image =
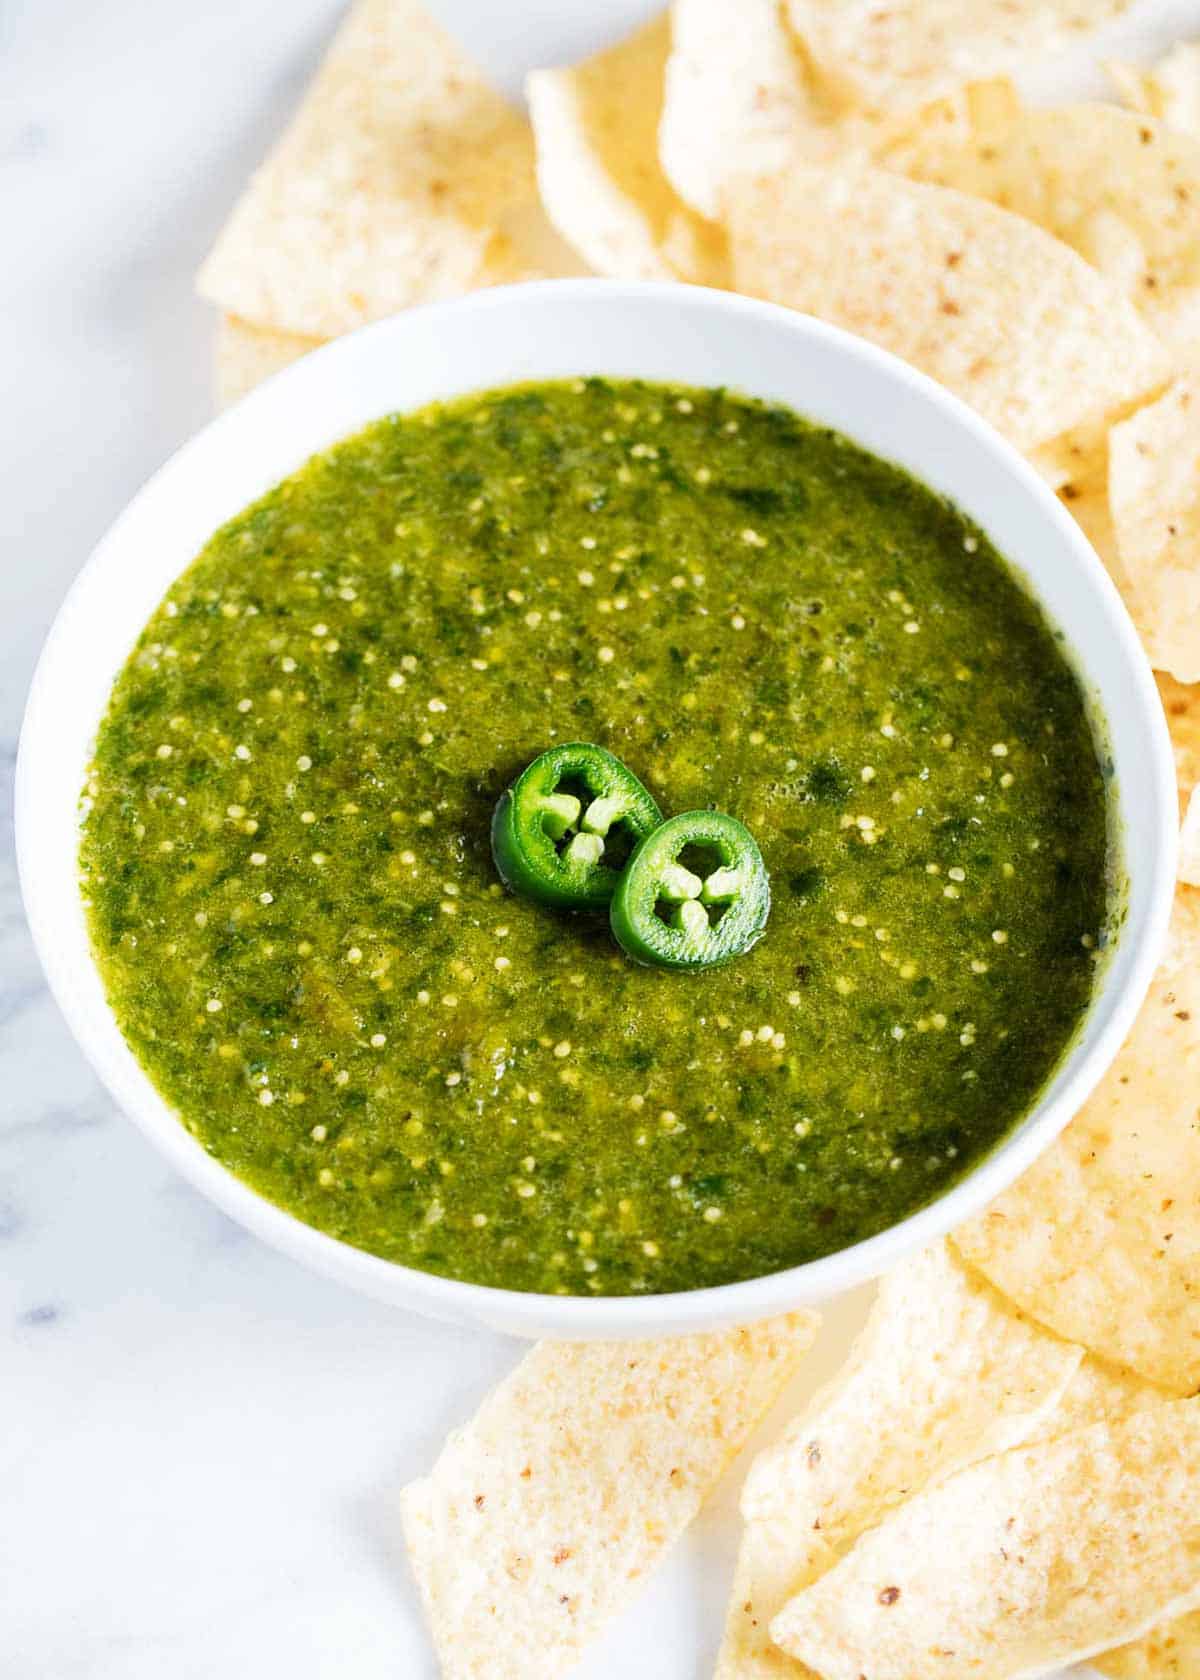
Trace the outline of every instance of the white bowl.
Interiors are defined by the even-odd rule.
[[[565,1337],[670,1333],[747,1320],[829,1296],[881,1272],[907,1250],[937,1237],[983,1206],[1033,1161],[1078,1109],[1105,1070],[1132,1023],[1158,958],[1172,901],[1177,813],[1172,756],[1155,685],[1135,633],[1109,577],[1071,519],[1029,466],[976,415],[934,383],[866,343],[797,313],[733,295],[680,286],[582,280],[524,285],[409,312],[335,342],[281,373],[202,431],[145,486],[95,550],[59,612],[38,666],[25,717],[17,774],[17,853],[33,936],[56,998],[83,1049],[115,1098],[185,1177],[263,1239],[308,1265],[372,1296],[455,1321],[476,1321],[514,1333]],[[1110,739],[1129,882],[1128,913],[1081,1034],[1034,1110],[962,1182],[901,1223],[851,1248],[782,1272],[720,1287],[652,1297],[576,1298],[517,1293],[448,1280],[373,1257],[323,1234],[261,1198],[208,1156],[157,1093],[119,1033],[91,955],[77,881],[78,801],[96,729],[115,677],[149,614],[216,527],[318,451],[388,411],[516,381],[594,373],[716,386],[782,402],[903,466],[954,501],[988,533],[1062,631]]]

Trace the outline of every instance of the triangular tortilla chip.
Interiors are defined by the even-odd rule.
[[[1152,664],[1186,682],[1200,681],[1200,376],[1178,379],[1161,397],[1112,429],[1109,442],[1109,499],[1120,561],[1132,581],[1139,603],[1138,621]]]
[[[975,1680],[1028,1680],[1094,1654],[1200,1602],[1200,1400],[1179,1400],[987,1459],[913,1499],[869,1533],[816,1584],[794,1598],[771,1625],[777,1642],[828,1680]]]
[[[818,73],[775,0],[744,0],[735,8],[723,0],[674,0],[671,10],[672,36],[658,144],[663,170],[681,198],[702,216],[722,220],[741,176],[781,172],[796,163],[828,165],[867,160],[903,142],[910,131],[925,137],[935,133],[965,141],[971,133],[967,110],[979,95],[974,87],[957,88],[926,104],[895,114],[851,106]]]
[[[231,405],[252,388],[320,345],[325,340],[271,331],[227,315],[218,324],[215,352],[216,401],[221,408]]]
[[[886,5],[877,0],[785,0],[789,20],[823,74],[840,89],[849,104],[895,112],[910,110],[966,82],[1013,72],[1070,45],[1124,11],[1132,0],[892,0]]]
[[[1137,1375],[1120,1369],[1089,1355],[1083,1360],[1056,1407],[1025,1443],[1053,1439],[1074,1429],[1084,1428],[1098,1422],[1119,1422],[1164,1403],[1173,1395]],[[1140,1640],[1092,1659],[1094,1668],[1116,1680],[1194,1680],[1200,1669],[1181,1666],[1190,1660],[1200,1660],[1200,1614],[1158,1626]]]
[[[1200,359],[1200,139],[1174,133],[1155,119],[1099,103],[1044,110],[1023,109],[1014,98],[1008,107],[977,113],[967,136],[916,126],[882,155],[885,164],[918,179],[976,194],[1032,220],[1079,252],[1136,304],[1156,333],[1181,360]]]
[[[657,1341],[538,1344],[484,1403],[473,1420],[450,1437],[430,1475],[406,1488],[403,1498],[404,1531],[445,1680],[560,1680],[587,1642],[639,1591],[646,1577],[685,1528],[810,1347],[819,1322],[812,1313],[796,1313],[739,1329]]]
[[[1180,880],[1200,887],[1200,789],[1193,789],[1182,821],[1179,842],[1179,859],[1178,872]]]
[[[721,232],[687,208],[664,174],[658,158],[658,132],[663,103],[663,83],[670,42],[668,20],[665,15],[615,47],[571,68],[537,70],[528,77],[528,98],[537,147],[538,182],[545,210],[565,240],[599,273],[622,278],[680,279],[720,285],[727,269]]]
[[[1079,525],[1116,584],[1135,626],[1145,623],[1145,611],[1137,590],[1120,557],[1109,504],[1108,461],[1108,431],[1101,427],[1098,442],[1094,442],[1090,432],[1072,434],[1039,452],[1034,462],[1045,472],[1051,462],[1059,478],[1057,487],[1060,500]]]
[[[1171,735],[1174,752],[1181,818],[1179,879],[1192,885],[1200,886],[1200,685],[1184,685],[1163,673],[1157,679]]]
[[[1011,1189],[953,1236],[962,1253],[1022,1308],[1063,1335],[1179,1394],[1200,1386],[1200,1124],[1196,1123],[1200,1088],[1200,889],[1179,886],[1168,947],[1131,1034],[1099,1087],[1064,1133]]]
[[[1093,1665],[1098,1672],[1115,1680],[1195,1680],[1200,1673],[1200,1611],[1163,1623],[1139,1640],[1094,1658]]]
[[[794,1593],[826,1571],[862,1532],[908,1495],[986,1455],[1022,1442],[1051,1415],[1081,1362],[1082,1351],[1026,1319],[941,1243],[900,1263],[882,1282],[869,1319],[842,1370],[775,1444],[756,1458],[740,1499],[745,1523],[716,1680],[799,1680],[804,1671],[775,1646],[768,1633],[770,1621]]]
[[[494,242],[510,236],[509,219],[524,217],[534,200],[533,147],[527,121],[494,92],[414,0],[360,0],[342,27],[290,128],[253,179],[198,277],[201,294],[245,320],[291,334],[327,338],[415,303],[456,296],[484,283]]]
[[[725,0],[675,0],[671,10],[671,48],[665,74],[665,93],[659,132],[659,152],[664,173],[682,199],[701,215],[716,220],[722,217],[727,184],[742,174],[775,171],[811,143],[824,118],[817,108],[796,43],[784,23],[777,0],[744,0],[735,8]]]
[[[915,183],[874,169],[827,172],[794,167],[783,177],[760,177],[737,194],[729,216],[736,288],[818,315],[880,344],[949,386],[1025,452],[1084,425],[1096,425],[1158,387],[1168,375],[1165,355],[1130,303],[1073,251],[1035,226],[995,206],[947,188]]]
[[[1124,100],[1135,109],[1160,119],[1176,131],[1200,138],[1200,41],[1179,42],[1152,68],[1114,64],[1108,66],[1113,79]]]
[[[1156,677],[1173,744],[1181,806],[1181,813],[1193,789],[1200,785],[1200,685],[1184,685],[1168,675],[1161,673]]]
[[[1111,1365],[1093,1355],[1087,1355],[1082,1360],[1058,1402],[1039,1427],[1028,1436],[1024,1444],[1053,1439],[1062,1434],[1100,1422],[1118,1422],[1180,1396],[1133,1373]]]

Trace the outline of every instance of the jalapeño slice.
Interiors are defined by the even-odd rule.
[[[627,955],[640,963],[680,970],[696,970],[722,963],[749,950],[764,933],[770,909],[769,879],[759,848],[749,831],[735,818],[717,811],[699,810],[672,817],[641,842],[627,864],[611,903],[611,925],[615,937]]]
[[[618,758],[592,743],[576,742],[553,747],[536,758],[501,797],[494,811],[491,834],[493,858],[500,876],[510,889],[546,904],[574,911],[603,911],[608,907],[624,864],[634,847],[659,825],[662,814],[644,786]]]

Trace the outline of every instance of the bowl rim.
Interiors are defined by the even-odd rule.
[[[326,344],[266,381],[183,443],[145,483],[107,529],[76,576],[47,634],[31,684],[20,736],[15,779],[15,827],[19,879],[34,943],[57,1004],[83,1053],[116,1102],[189,1182],[271,1246],[362,1293],[457,1323],[482,1323],[519,1334],[550,1334],[562,1338],[652,1335],[718,1327],[819,1302],[878,1275],[905,1253],[939,1237],[981,1209],[1032,1163],[1082,1106],[1110,1065],[1144,999],[1165,939],[1174,893],[1177,835],[1175,823],[1164,823],[1151,857],[1124,858],[1127,876],[1143,871],[1151,881],[1148,909],[1135,940],[1127,981],[1113,998],[1102,983],[1091,1007],[1106,999],[1110,1017],[1051,1100],[1042,1095],[1010,1133],[959,1180],[935,1199],[870,1238],[812,1261],[736,1282],[670,1293],[618,1296],[561,1296],[465,1282],[387,1260],[330,1236],[269,1201],[207,1155],[136,1063],[138,1075],[155,1100],[148,1104],[102,1042],[71,980],[72,957],[58,944],[57,917],[66,893],[78,895],[78,884],[49,876],[39,850],[39,753],[69,667],[65,656],[87,588],[118,557],[126,523],[161,483],[187,471],[193,452],[255,407],[268,408],[294,386],[300,394],[320,366],[416,325],[434,334],[466,313],[488,315],[558,297],[604,305],[616,302],[712,310],[714,316],[755,316],[782,334],[818,343],[877,372],[935,406],[986,449],[1002,472],[1020,481],[1047,525],[1072,553],[1102,608],[1107,628],[1133,679],[1152,779],[1168,813],[1176,811],[1173,755],[1158,692],[1145,653],[1114,584],[1081,530],[1028,461],[963,401],[897,357],[830,324],[762,300],[673,282],[588,279],[527,281],[405,311]]]

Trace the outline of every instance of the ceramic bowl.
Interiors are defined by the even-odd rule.
[[[18,851],[28,918],[53,991],[78,1041],[116,1100],[186,1178],[268,1243],[356,1290],[430,1314],[516,1333],[565,1337],[650,1335],[713,1327],[824,1299],[881,1272],[908,1250],[937,1237],[982,1207],[1034,1160],[1078,1109],[1112,1060],[1142,1000],[1164,937],[1173,893],[1176,803],[1172,758],[1155,684],[1117,591],[1076,525],[1027,463],[976,415],[942,388],[871,345],[802,315],[735,295],[682,286],[579,280],[501,288],[403,314],[325,346],[253,392],[179,451],[132,501],[84,566],[49,635],[28,700],[17,773]],[[897,463],[955,502],[988,533],[1062,632],[1112,755],[1129,909],[1082,1029],[1041,1099],[998,1147],[938,1200],[868,1241],[798,1267],[730,1285],[662,1296],[579,1298],[509,1292],[437,1277],[374,1257],[322,1234],[262,1198],[214,1161],[187,1132],[140,1068],[117,1028],[91,955],[77,881],[78,802],[96,729],[113,681],[149,614],[215,528],[312,455],[382,414],[489,387],[586,373],[724,387],[783,403]]]

